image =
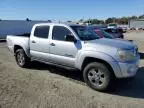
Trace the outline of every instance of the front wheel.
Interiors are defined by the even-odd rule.
[[[84,68],[83,75],[84,79],[88,86],[89,86],[94,89],[98,91],[103,91],[107,89],[108,89],[108,88],[110,84],[112,75],[111,74],[108,69],[105,65],[101,63],[93,62],[94,63],[90,63]]]
[[[25,53],[23,49],[18,49],[15,54],[15,58],[18,65],[23,68],[29,66],[30,62],[30,60]]]

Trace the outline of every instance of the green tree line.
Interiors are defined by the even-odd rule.
[[[128,24],[129,20],[136,19],[144,19],[144,15],[142,15],[138,16],[124,17],[118,18],[114,17],[108,18],[105,20],[93,19],[89,19],[84,21],[85,23],[98,24],[107,24],[111,23],[124,24]],[[80,19],[80,21],[83,21],[83,19]]]

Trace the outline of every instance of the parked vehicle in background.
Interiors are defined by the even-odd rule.
[[[89,28],[92,28],[102,39],[102,37],[109,38],[122,38],[123,39],[124,38],[123,31],[121,27],[118,27],[110,28],[102,26],[103,27],[99,26],[89,26]]]
[[[92,25],[88,27],[91,27],[89,28],[96,29],[107,28],[109,26],[105,25]]]
[[[115,39],[122,39],[120,38],[113,38],[113,35],[104,31],[103,29],[93,29],[100,38],[104,38]],[[133,40],[126,40],[125,38],[125,41],[133,42]]]
[[[44,24],[37,24],[33,26],[30,36],[25,37],[25,36],[21,37],[8,35],[7,40],[8,48],[14,53],[17,64],[21,67],[27,67],[30,63],[30,62],[34,60],[62,67],[69,69],[73,69],[80,70],[83,74],[84,81],[92,88],[99,91],[103,91],[109,88],[111,83],[113,83],[113,79],[114,77],[118,78],[122,78],[131,77],[135,76],[138,69],[139,62],[140,58],[138,51],[138,49],[136,45],[130,42],[122,40],[114,39],[100,38],[92,29],[88,29],[88,27],[79,25],[70,25],[60,24],[46,23]]]
[[[117,24],[113,23],[110,24],[109,23],[107,28],[117,28],[118,27]]]
[[[97,34],[102,38],[106,38],[113,39],[113,36],[110,34],[101,29],[97,29],[95,30],[96,34]]]
[[[106,38],[113,39],[113,36],[110,34],[106,32],[101,28],[97,28],[97,27],[90,26],[90,28],[94,30],[97,35],[101,38]]]
[[[129,27],[120,27],[122,28],[122,32],[125,33],[127,32],[128,28]]]
[[[103,30],[108,33],[112,35],[114,39],[115,38],[122,38],[123,40],[124,37],[123,32],[121,28],[104,28]]]

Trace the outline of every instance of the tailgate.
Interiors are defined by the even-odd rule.
[[[13,48],[14,44],[13,46],[12,36],[8,35],[6,39],[7,43],[7,45],[10,51],[13,52]]]

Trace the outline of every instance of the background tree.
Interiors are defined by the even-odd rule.
[[[105,23],[108,24],[112,23],[116,23],[117,18],[113,17],[111,18],[109,18],[105,20]]]
[[[85,23],[96,24],[104,24],[104,20],[94,19],[88,19],[90,20],[86,20]]]
[[[73,21],[68,20],[67,23],[71,23]]]
[[[78,20],[81,22],[92,24],[107,24],[114,23],[122,25],[127,25],[130,19],[131,20],[140,19],[144,19],[144,13],[143,15],[137,16],[126,17],[122,17],[118,18],[114,17],[107,18],[106,20],[94,19],[89,19],[84,21],[83,19]]]
[[[139,19],[144,19],[144,14],[142,15],[141,16],[140,14]]]
[[[139,18],[137,16],[133,16],[129,18],[132,20],[137,19]]]
[[[85,19],[80,19],[79,22],[83,22],[84,20]]]
[[[50,23],[52,23],[52,21],[50,20],[47,21]]]
[[[26,21],[32,21],[28,18],[26,18]]]
[[[117,23],[120,24],[128,24],[128,22],[129,18],[127,17],[122,17],[122,19],[121,17]]]

